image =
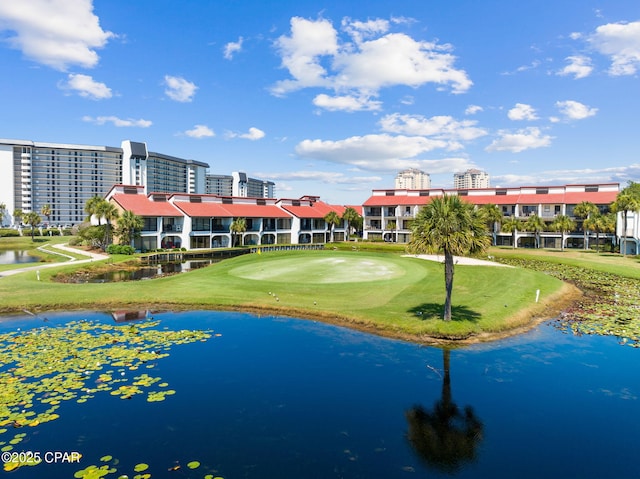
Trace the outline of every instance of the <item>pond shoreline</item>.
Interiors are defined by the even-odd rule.
[[[0,311],[0,322],[3,316],[12,316],[18,313],[26,313],[33,316],[33,321],[42,321],[41,315],[46,315],[47,312],[62,312],[103,311],[111,313],[118,310],[147,310],[151,312],[176,311],[221,311],[244,312],[260,316],[280,316],[320,322],[392,339],[426,345],[455,347],[494,341],[522,334],[547,321],[553,320],[582,297],[583,293],[576,286],[566,283],[559,291],[538,303],[525,310],[521,311],[508,322],[512,326],[500,331],[484,331],[464,337],[442,337],[412,334],[376,323],[351,317],[296,308],[255,306],[243,304],[224,306],[217,306],[163,302],[150,304],[145,302],[137,303],[102,304],[97,302],[78,309],[76,305],[57,304],[55,308],[24,310],[8,310]]]

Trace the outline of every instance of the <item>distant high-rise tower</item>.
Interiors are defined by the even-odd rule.
[[[395,179],[395,189],[405,189],[418,190],[431,188],[431,182],[429,174],[414,168],[400,171]]]
[[[454,189],[469,189],[490,188],[490,178],[488,173],[477,169],[469,169],[462,173],[454,173]]]

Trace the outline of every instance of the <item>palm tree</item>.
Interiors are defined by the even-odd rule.
[[[232,222],[230,226],[230,230],[233,237],[237,239],[239,237],[241,238],[242,234],[245,232],[247,227],[245,218],[235,218]],[[232,241],[233,246],[237,246],[236,241]]]
[[[575,221],[566,215],[557,215],[553,221],[550,226],[553,231],[557,231],[561,232],[561,250],[564,251],[564,244],[565,234],[569,232],[575,228]]]
[[[144,220],[139,216],[129,210],[125,210],[117,221],[118,225],[118,235],[121,244],[128,244],[132,246],[134,238],[138,237],[144,225]]]
[[[342,223],[342,221],[339,215],[335,211],[331,211],[325,215],[323,219],[326,222],[330,229],[330,242],[333,243],[334,239],[334,227]]]
[[[587,201],[583,201],[574,207],[574,214],[575,216],[583,219],[583,233],[584,237],[583,242],[583,246],[585,250],[589,249],[589,244],[588,240],[589,234],[589,226],[590,222],[588,221],[591,216],[599,213],[599,209],[594,203]]]
[[[110,244],[111,240],[111,228],[112,222],[119,218],[119,212],[114,204],[103,199],[97,206],[94,214],[99,218],[100,224],[103,218],[105,221],[104,227],[105,231],[104,236],[104,250]]]
[[[343,213],[342,219],[347,222],[347,228],[346,239],[348,242],[351,231],[351,226],[359,224],[362,222],[362,218],[355,209],[351,207],[347,207]]]
[[[457,472],[465,462],[471,462],[475,460],[479,443],[482,439],[483,426],[470,406],[465,407],[463,413],[452,400],[450,372],[450,350],[443,348],[444,376],[441,397],[435,404],[431,413],[421,406],[417,406],[404,413],[408,423],[407,439],[424,462],[428,465],[450,474]]]
[[[584,227],[596,233],[596,252],[599,252],[599,237],[601,232],[611,232],[615,231],[615,215],[611,213],[603,215],[598,212],[598,213],[591,216],[584,221]]]
[[[464,202],[457,194],[434,198],[430,203],[420,210],[412,226],[412,238],[407,248],[410,253],[444,253],[445,286],[446,294],[443,318],[446,322],[451,320],[451,302],[454,274],[454,255],[462,255],[484,251],[490,244],[490,238],[487,234],[487,228],[485,216],[471,204]]]
[[[627,193],[623,191],[617,197],[611,206],[612,211],[616,213],[622,213],[623,221],[623,230],[621,235],[622,241],[622,245],[621,250],[624,256],[626,256],[627,244],[626,240],[627,236],[628,212],[634,212],[640,210],[640,201],[637,197],[630,193]]]
[[[92,216],[97,216],[98,211],[103,203],[107,201],[101,197],[97,195],[86,201],[84,208],[85,211],[88,215],[87,221],[91,221]],[[101,218],[98,216],[97,220],[99,225],[101,224]]]
[[[500,223],[502,222],[503,216],[502,212],[498,206],[494,204],[489,203],[481,206],[480,208],[483,212],[487,220],[487,222],[491,224],[491,228],[493,240],[493,246],[496,246],[497,242],[497,233],[500,229]]]
[[[2,226],[6,213],[6,204],[2,202],[0,202],[0,226]]]
[[[50,205],[48,204],[44,204],[41,208],[40,213],[46,217],[47,218],[47,222],[48,224],[52,211],[52,209]]]
[[[516,236],[518,230],[522,228],[523,222],[514,216],[509,216],[507,219],[502,221],[501,227],[502,231],[511,232],[512,234],[512,247],[515,248],[517,247],[517,243]]]
[[[23,210],[21,209],[15,209],[13,213],[15,223],[19,225],[24,215]]]
[[[536,248],[540,248],[540,232],[544,231],[546,226],[545,221],[541,217],[536,214],[531,214],[524,223],[524,227],[526,231],[530,231],[535,234],[536,242]]]
[[[30,225],[31,227],[31,238],[33,242],[34,240],[34,235],[35,227],[42,222],[41,218],[39,214],[35,212],[28,212],[30,213],[23,214],[22,217],[25,220],[26,224]]]

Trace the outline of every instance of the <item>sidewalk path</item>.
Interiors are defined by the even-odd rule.
[[[459,256],[454,256],[454,264],[467,265],[497,266],[500,267],[512,267],[512,266],[492,261],[476,259],[476,258],[463,257]],[[402,255],[405,257],[413,257],[426,260],[435,261],[443,263],[444,261],[444,255],[429,255],[422,254],[418,255]]]
[[[44,245],[38,248],[44,251],[61,255],[69,258],[69,261],[46,263],[38,263],[37,265],[4,271],[0,272],[0,278],[17,274],[28,271],[37,271],[41,269],[54,267],[71,263],[78,264],[86,263],[101,260],[107,259],[109,255],[91,252],[72,248],[64,244],[56,244],[54,245]],[[50,247],[60,250],[90,257],[87,259],[78,260],[61,252],[54,252],[47,248]]]

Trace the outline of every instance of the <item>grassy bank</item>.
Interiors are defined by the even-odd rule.
[[[41,271],[41,281],[37,281],[35,272],[28,272],[0,280],[1,310],[5,312],[25,310],[42,311],[54,309],[100,309],[108,310],[128,308],[171,309],[197,308],[208,309],[236,309],[314,318],[395,337],[424,341],[435,338],[456,339],[499,333],[530,324],[532,316],[549,317],[557,312],[545,308],[567,292],[562,282],[543,274],[522,269],[487,266],[457,266],[453,299],[453,321],[446,323],[440,320],[445,296],[442,264],[385,253],[329,250],[246,255],[187,273],[149,281],[94,284],[59,284],[49,280],[54,273],[78,268],[71,265]],[[541,303],[535,303],[536,290],[541,290]]]

